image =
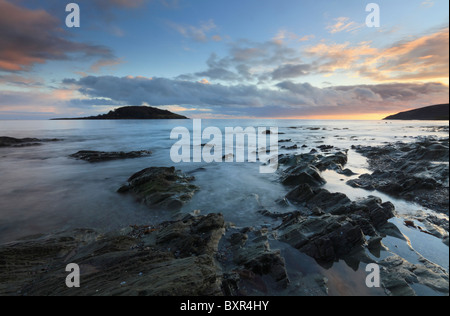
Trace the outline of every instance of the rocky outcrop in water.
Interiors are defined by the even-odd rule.
[[[151,155],[153,153],[150,151],[143,151],[121,152],[110,152],[88,151],[80,151],[72,155],[68,156],[79,160],[83,160],[91,163],[95,163],[108,161],[117,160],[139,158]]]
[[[150,167],[135,174],[128,179],[127,184],[121,187],[118,191],[120,193],[131,193],[139,200],[150,208],[155,208],[155,207],[173,210],[179,209],[192,198],[195,193],[199,188],[191,183],[195,178],[184,174],[173,167]]]
[[[62,141],[59,139],[48,139],[26,138],[20,139],[9,137],[0,137],[0,147],[23,147],[38,146],[42,145],[42,143],[47,142],[51,142]]]

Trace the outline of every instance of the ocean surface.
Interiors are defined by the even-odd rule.
[[[259,169],[260,163],[186,163],[174,164],[170,157],[170,150],[176,141],[169,138],[172,129],[179,126],[193,129],[192,120],[160,120],[156,121],[0,121],[0,135],[18,138],[61,139],[57,142],[46,142],[39,146],[16,148],[0,148],[0,244],[10,242],[29,235],[42,234],[82,227],[106,232],[136,224],[143,225],[172,219],[175,214],[167,211],[151,210],[135,201],[132,197],[116,193],[117,189],[134,173],[151,166],[173,166],[196,177],[194,184],[202,188],[181,211],[185,213],[199,211],[203,214],[220,212],[224,214],[226,220],[240,227],[267,225],[271,221],[256,212],[262,208],[275,212],[286,212],[295,210],[294,206],[281,209],[276,201],[285,196],[289,189],[280,184],[278,174],[260,174]],[[330,145],[349,150],[349,162],[346,167],[358,174],[369,173],[366,159],[351,149],[352,145],[381,145],[398,141],[414,142],[418,136],[449,137],[448,132],[438,132],[432,127],[447,126],[449,122],[341,121],[289,120],[202,120],[203,128],[214,126],[224,131],[225,127],[278,127],[280,140],[291,139],[292,143],[279,145],[298,145],[298,151],[280,149],[279,153],[307,153],[313,148],[320,145]],[[310,266],[303,273],[320,270],[331,282],[330,294],[360,294],[368,290],[352,285],[353,280],[364,278],[364,271],[355,271],[342,262],[336,264],[328,272],[315,265],[314,261],[275,240],[271,248],[282,247],[289,269],[295,270],[300,263]],[[405,243],[388,237],[382,241],[412,263],[417,263],[417,253],[449,270],[449,256],[448,247],[435,237],[415,232],[405,227],[398,218],[392,220],[410,239],[414,252]],[[369,192],[349,187],[345,181],[352,179],[328,170],[323,175],[328,182],[324,187],[330,191],[344,193],[353,201],[373,194],[393,203],[400,214],[411,213],[424,208],[416,204],[395,199],[378,192]],[[92,164],[68,157],[81,150],[112,151],[129,151],[149,150],[154,153],[149,157]]]

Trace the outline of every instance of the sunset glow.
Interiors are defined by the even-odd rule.
[[[21,119],[23,112],[36,113],[36,118],[60,116],[74,116],[80,112],[89,115],[123,106],[138,105],[177,109],[190,117],[356,119],[380,119],[389,114],[433,104],[449,103],[449,42],[448,1],[379,1],[381,27],[369,27],[366,23],[366,3],[336,1],[299,1],[247,0],[240,2],[196,0],[139,0],[129,1],[79,0],[81,25],[73,28],[66,27],[66,3],[59,1],[35,1],[31,4],[9,0],[0,0],[0,119]]]

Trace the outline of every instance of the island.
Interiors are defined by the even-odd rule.
[[[122,107],[109,112],[109,113],[96,116],[87,117],[79,118],[57,118],[51,120],[144,120],[167,119],[188,119],[187,117],[177,114],[173,113],[169,111],[147,106],[128,106],[126,107]]]
[[[398,114],[386,117],[384,120],[449,120],[449,103],[444,104],[429,106],[413,110],[399,113]]]

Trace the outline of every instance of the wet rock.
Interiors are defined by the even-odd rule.
[[[281,255],[280,251],[271,249],[267,235],[267,229],[262,230],[232,233],[228,240],[230,244],[228,248],[231,252],[231,256],[233,263],[233,271],[237,272],[237,276],[228,272],[224,273],[230,277],[232,281],[230,285],[230,280],[226,281],[224,287],[229,291],[244,294],[240,291],[245,287],[250,287],[254,291],[261,293],[267,293],[268,289],[277,290],[284,289],[288,286],[289,282],[284,259]]]
[[[360,227],[350,219],[344,216],[339,216],[327,214],[320,217],[305,217],[299,216],[288,219],[278,228],[279,236],[279,240],[284,241],[300,251],[314,258],[320,263],[328,263],[333,262],[342,257],[361,249],[365,243],[365,237]]]
[[[320,207],[326,213],[338,214],[342,214],[347,213],[348,206],[352,203],[345,194],[339,193],[331,193],[327,190],[322,188],[311,188],[311,186],[305,183],[306,184],[300,184],[286,195],[286,198],[293,203],[302,204],[310,208]]]
[[[412,264],[397,255],[393,255],[385,259],[379,263],[382,267],[381,272],[381,279],[384,287],[394,296],[416,296],[417,294],[411,285],[417,284],[425,286],[444,295],[449,295],[449,277],[447,272],[442,268],[422,258],[421,260],[422,264]]]
[[[339,193],[331,193],[325,189],[321,188],[312,188],[307,184],[301,184],[287,194],[286,198],[290,201],[310,209],[317,210],[314,215],[319,215],[322,213],[337,215],[347,215],[352,221],[358,225],[365,235],[373,236],[377,236],[377,230],[387,224],[388,220],[396,216],[395,208],[393,204],[389,202],[383,203],[381,199],[370,195],[367,199],[362,199],[356,202],[351,201],[345,194]]]
[[[6,245],[0,247],[0,295],[56,296],[93,296],[98,295],[147,296],[198,296],[221,295],[221,272],[214,259],[220,238],[224,230],[223,216],[219,214],[213,214],[206,216],[193,217],[183,221],[171,222],[149,227],[132,227],[123,231],[103,235],[91,230],[79,230],[32,238]],[[80,265],[82,287],[68,289],[65,284],[66,273],[65,268],[69,261]]]
[[[110,152],[88,151],[80,151],[76,153],[69,156],[69,157],[74,158],[79,160],[83,160],[91,163],[95,163],[108,161],[115,160],[128,159],[139,158],[151,155],[153,153],[150,151],[143,151],[121,152]]]
[[[411,215],[405,216],[405,225],[411,228],[417,229],[422,232],[436,237],[437,238],[442,239],[442,241],[448,245],[449,227],[449,221],[448,216],[443,214],[439,214],[439,216],[421,211],[417,211],[415,214]]]
[[[51,142],[62,141],[59,139],[48,139],[26,138],[20,139],[9,137],[0,137],[0,147],[24,147],[37,146],[42,145],[43,142]]]
[[[321,145],[316,148],[320,149],[322,151],[327,152],[335,148],[333,147],[335,146],[329,145]]]
[[[298,149],[298,147],[296,144],[292,146],[282,146],[281,149],[292,150]]]
[[[346,152],[338,152],[321,158],[313,165],[321,171],[323,171],[329,169],[333,170],[340,169],[347,164],[348,160],[348,157]]]
[[[354,149],[368,158],[369,166],[373,170],[372,174],[361,175],[358,179],[352,179],[346,183],[353,187],[369,190],[376,190],[400,198],[417,203],[432,210],[448,214],[449,184],[449,166],[448,162],[449,152],[448,139],[437,140],[431,137],[426,138],[420,138],[414,143],[409,144],[402,143],[390,144],[379,147],[373,147],[355,146]]]
[[[192,198],[196,191],[198,191],[198,187],[192,184],[194,177],[187,176],[173,167],[151,167],[138,172],[128,179],[128,184],[124,185],[117,191],[120,193],[132,193],[143,203],[150,207],[160,207],[174,210],[179,209]]]
[[[291,185],[308,184],[312,186],[320,186],[326,183],[326,180],[322,178],[318,169],[310,165],[300,165],[298,166],[289,168],[284,171],[284,175],[280,181],[285,185]]]

